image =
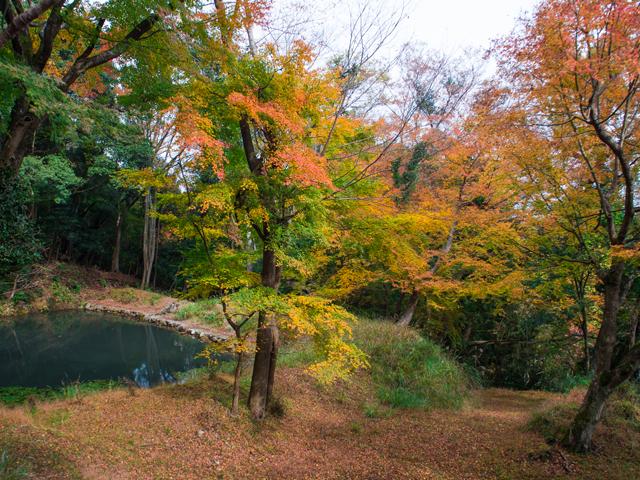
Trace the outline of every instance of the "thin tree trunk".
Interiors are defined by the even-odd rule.
[[[437,254],[429,271],[431,275],[435,275],[437,272],[442,261],[443,256],[449,253],[452,247],[454,238],[457,229],[458,221],[457,219],[453,221],[451,226],[445,243],[438,254]],[[412,293],[408,307],[396,323],[403,326],[408,326],[412,320],[418,303],[419,297],[418,291],[415,288]],[[455,211],[457,216],[459,208]]]
[[[591,368],[589,345],[588,324],[588,319],[586,309],[583,304],[582,309],[582,318],[581,327],[583,339],[583,349],[585,365],[585,372],[590,372]]]
[[[143,240],[143,271],[142,275],[141,288],[146,290],[149,286],[151,275],[156,255],[158,219],[155,216],[155,189],[149,187],[145,200],[145,206]]]
[[[111,264],[111,272],[119,273],[120,269],[120,264],[121,242],[122,233],[123,213],[121,208],[119,207],[116,222],[116,232]]]
[[[233,395],[231,411],[231,415],[237,415],[239,407],[240,387],[240,378],[242,373],[242,369],[243,353],[239,352],[237,355],[237,361],[234,376]]]
[[[411,295],[408,306],[404,313],[399,318],[396,323],[401,326],[406,326],[410,325],[414,315],[419,300],[419,296],[418,291],[414,290]]]

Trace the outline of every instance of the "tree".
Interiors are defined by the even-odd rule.
[[[626,312],[632,304],[638,275],[636,253],[638,237],[637,233],[635,195],[638,187],[637,145],[640,99],[638,92],[640,52],[636,39],[640,32],[640,8],[636,2],[606,1],[549,0],[540,6],[531,20],[524,23],[522,32],[513,35],[500,44],[503,75],[514,85],[508,89],[512,103],[507,109],[533,137],[546,144],[552,168],[571,168],[575,183],[561,183],[559,187],[577,191],[576,186],[589,186],[582,195],[571,198],[568,207],[584,205],[583,197],[594,198],[598,208],[585,215],[577,208],[569,218],[569,229],[597,274],[603,294],[603,317],[595,345],[594,376],[580,409],[570,428],[565,441],[573,450],[584,451],[591,449],[593,432],[610,394],[640,368],[640,345],[631,330],[622,331]],[[590,238],[584,235],[592,229],[598,234]]]
[[[325,159],[314,151],[312,141],[324,109],[335,95],[331,77],[309,67],[312,56],[311,48],[302,42],[296,42],[285,54],[270,46],[258,50],[254,44],[244,53],[236,33],[253,24],[261,15],[262,2],[237,2],[231,9],[219,0],[214,12],[219,38],[203,38],[197,48],[203,66],[207,60],[214,64],[202,69],[194,87],[210,93],[210,103],[205,109],[216,133],[225,135],[225,183],[219,182],[223,176],[202,168],[192,180],[186,173],[188,202],[198,215],[221,219],[227,226],[228,239],[214,236],[205,221],[190,217],[190,224],[201,239],[210,274],[194,279],[200,291],[236,289],[243,286],[255,287],[256,276],[229,246],[247,235],[261,248],[259,259],[259,288],[278,297],[284,268],[303,270],[310,251],[322,237],[313,230],[322,219],[322,199],[333,187]],[[280,323],[277,313],[266,307],[257,310],[256,349],[249,400],[249,407],[254,418],[264,418],[272,394],[278,350]],[[227,267],[232,265],[241,272],[229,273]]]
[[[108,2],[97,5],[77,1],[43,2],[25,11],[25,1],[1,1],[0,7],[7,25],[7,36],[12,39],[10,53],[3,52],[12,68],[7,71],[10,81],[7,90],[12,100],[7,124],[2,127],[0,139],[0,172],[7,177],[15,176],[19,170],[23,159],[30,150],[35,133],[44,125],[51,126],[52,117],[43,104],[54,101],[53,95],[61,97],[50,89],[56,88],[66,96],[75,88],[79,94],[82,90],[79,85],[92,80],[87,78],[89,72],[102,68],[131,51],[136,44],[144,42],[156,32],[162,30],[162,18],[170,15],[175,6],[169,1],[161,12],[156,2]],[[40,27],[21,28],[23,21],[38,13],[43,16],[46,6],[49,15]],[[71,49],[64,47],[69,35],[77,39]],[[49,85],[48,90],[34,89],[34,81]],[[56,82],[48,81],[49,77],[55,78]]]

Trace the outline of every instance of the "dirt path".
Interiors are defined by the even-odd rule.
[[[587,457],[567,457],[570,473],[538,435],[524,429],[531,413],[547,402],[561,401],[560,396],[537,392],[517,392],[493,389],[476,392],[471,406],[459,411],[398,411],[373,418],[364,414],[373,398],[372,393],[361,381],[321,390],[298,370],[283,368],[278,379],[278,393],[286,397],[287,416],[256,425],[244,416],[231,418],[222,402],[211,399],[212,391],[223,403],[228,401],[229,386],[225,382],[205,380],[190,385],[175,385],[137,392],[133,397],[127,391],[119,390],[38,406],[34,413],[24,409],[0,409],[0,447],[10,445],[11,454],[29,457],[33,470],[33,478],[149,479],[513,479],[567,478],[584,479],[619,479],[639,478],[640,466],[606,452]]]

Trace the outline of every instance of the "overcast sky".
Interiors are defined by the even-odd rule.
[[[527,12],[531,12],[538,0],[416,0],[412,2],[414,8],[409,10],[406,33],[407,37],[411,36],[424,42],[431,48],[448,51],[462,49],[469,47],[476,48],[488,48],[492,39],[509,33],[513,28],[518,17]],[[401,0],[391,0],[391,3],[402,3]]]
[[[350,19],[359,12],[362,5],[367,4],[371,11],[378,12],[380,18],[388,17],[394,12],[400,12],[404,6],[403,20],[393,43],[399,45],[403,43],[416,41],[424,43],[428,48],[440,50],[450,54],[458,54],[469,48],[483,50],[490,46],[491,40],[509,33],[513,28],[518,17],[532,10],[539,0],[274,0],[274,13],[288,16],[298,22],[301,30],[323,30],[323,36],[336,46],[336,36],[347,31]],[[294,7],[303,5],[303,11]]]

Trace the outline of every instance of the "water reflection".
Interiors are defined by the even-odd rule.
[[[0,386],[58,386],[72,382],[105,379],[129,378],[142,387],[149,387],[160,383],[175,382],[175,374],[203,364],[203,360],[193,358],[202,348],[202,344],[194,339],[150,325],[134,323],[112,315],[90,312],[53,312],[46,314],[41,314],[18,317],[0,326]]]

